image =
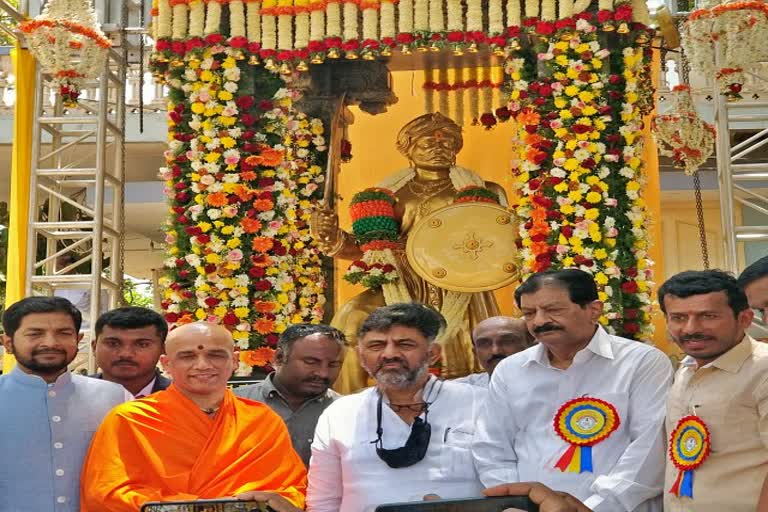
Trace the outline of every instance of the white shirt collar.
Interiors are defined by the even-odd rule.
[[[155,376],[150,382],[135,395],[126,389],[125,391],[126,401],[134,400],[138,396],[147,396],[151,394],[155,384],[157,376]]]
[[[596,330],[588,345],[577,353],[573,360],[583,359],[582,354],[588,351],[598,356],[608,359],[614,359],[614,354],[611,345],[611,337],[603,327],[598,325]],[[522,365],[528,365],[535,362],[543,366],[549,367],[550,363],[546,346],[540,343],[525,351],[526,359]]]

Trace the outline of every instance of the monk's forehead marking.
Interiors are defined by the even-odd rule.
[[[203,350],[205,347],[202,345],[198,345],[198,350]]]

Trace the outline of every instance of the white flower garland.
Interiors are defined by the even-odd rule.
[[[559,13],[558,14],[559,19],[564,19],[572,17],[574,13],[574,0],[558,0]]]
[[[300,12],[295,15],[295,39],[294,48],[299,49],[307,48],[310,38],[310,12]]]
[[[483,17],[481,0],[467,0],[467,31],[474,32],[482,31],[483,29],[482,23]]]
[[[277,30],[278,42],[277,44],[278,50],[291,50],[293,45],[293,16],[289,14],[278,14],[277,19]]]
[[[172,36],[172,13],[169,0],[159,0],[158,5],[158,17],[157,38],[168,38]]]
[[[230,0],[229,6],[230,18],[230,37],[246,37],[246,30],[245,9],[242,0]]]
[[[447,0],[447,27],[448,31],[461,31],[463,28],[463,8],[461,0]]]
[[[429,28],[431,32],[436,33],[444,31],[445,27],[444,23],[443,0],[429,0]]]
[[[432,86],[434,82],[434,71],[431,67],[429,63],[425,63],[424,76],[424,83],[428,85],[424,91],[424,111],[427,113],[434,113],[434,90]]]
[[[492,74],[491,69],[488,65],[482,68],[482,81],[486,83],[486,86],[482,90],[482,113],[493,113],[493,93],[494,89],[492,86]]]
[[[400,33],[412,33],[414,29],[414,7],[413,0],[401,0],[398,4],[398,29]]]
[[[592,1],[593,0],[576,0],[574,3],[573,12],[574,14],[578,14],[587,10],[587,8],[591,5]]]
[[[525,0],[525,17],[539,17],[539,0]]]
[[[438,92],[438,111],[443,115],[450,118],[449,97],[449,91],[442,88]],[[438,70],[438,84],[448,84],[448,69],[442,64]]]
[[[488,30],[490,34],[494,35],[501,34],[504,30],[504,21],[502,5],[502,0],[489,0],[488,5],[488,15],[489,21]]]
[[[310,11],[310,35],[309,37],[311,41],[321,41],[325,36],[325,11],[318,9]]]
[[[460,126],[464,126],[464,118],[465,114],[464,109],[464,87],[457,87],[454,93],[454,108],[455,112],[454,117],[454,121]],[[464,75],[464,67],[454,69],[455,76],[454,83],[458,85],[463,85]]]
[[[633,21],[643,24],[647,26],[651,25],[652,21],[648,6],[645,0],[632,0],[631,3],[632,9]]]
[[[469,111],[470,117],[473,123],[477,121],[480,117],[479,108],[479,101],[478,78],[477,67],[471,66],[468,71],[469,77],[468,81],[473,83],[474,85],[468,88],[468,95]]]
[[[367,7],[362,11],[363,31],[362,36],[364,40],[378,40],[378,9],[371,7]]]
[[[188,20],[187,13],[187,4],[183,3],[178,3],[172,6],[172,38],[175,40],[180,40],[187,37],[187,24]]]
[[[380,26],[381,38],[396,38],[396,11],[395,4],[391,1],[385,0],[381,2],[380,13]]]
[[[202,0],[191,0],[189,7],[189,36],[197,38],[202,37],[204,33],[205,11],[205,6]]]
[[[554,21],[556,18],[556,4],[555,0],[542,0],[541,12],[541,16],[542,20],[547,21]]]
[[[249,2],[246,4],[246,8],[247,22],[246,20],[247,37],[250,42],[261,42],[261,2]]]
[[[269,50],[273,50],[277,48],[277,35],[276,16],[269,14],[261,16],[262,26],[262,48]]]
[[[204,34],[207,35],[219,32],[221,19],[221,4],[217,1],[210,1],[207,5],[207,12],[204,30]],[[165,0],[161,0],[162,3]]]
[[[613,9],[613,0],[599,0],[598,3],[598,9],[602,11],[607,10],[612,11]]]
[[[328,37],[335,37],[337,38],[342,36],[341,13],[341,7],[338,1],[332,1],[327,4],[326,9],[326,20],[327,24],[326,31]]]
[[[150,34],[153,40],[158,40],[159,12],[159,4],[158,0],[152,0],[151,6],[153,15],[153,18],[150,24]]]
[[[522,22],[522,17],[520,0],[508,0],[506,5],[507,15],[507,27],[517,27],[521,26]]]
[[[418,32],[425,32],[429,30],[429,7],[428,0],[414,0],[414,30]]]
[[[349,1],[345,1],[343,9],[343,36],[345,41],[355,40],[359,38],[358,29],[358,7],[356,3]]]

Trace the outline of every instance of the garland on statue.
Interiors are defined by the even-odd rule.
[[[525,270],[529,273],[555,268],[576,267],[592,273],[599,286],[599,297],[606,305],[600,321],[610,332],[632,338],[648,339],[653,332],[650,320],[652,273],[647,251],[647,212],[641,193],[645,179],[642,167],[642,114],[649,104],[652,91],[644,81],[649,72],[650,51],[637,46],[636,38],[646,39],[645,27],[636,27],[637,32],[624,34],[599,32],[591,14],[583,13],[541,43],[537,57],[540,74],[536,76],[536,62],[512,54],[507,59],[506,70],[511,80],[510,110],[520,126],[517,165],[514,172],[520,197],[515,210],[521,219],[520,241]]]
[[[213,43],[185,55],[184,65],[169,70],[169,147],[166,153],[167,167],[161,169],[170,203],[170,214],[165,235],[168,245],[167,274],[161,282],[166,291],[162,303],[168,323],[177,325],[201,319],[222,324],[230,329],[241,352],[240,373],[249,374],[253,366],[268,366],[280,333],[291,323],[322,321],[325,282],[320,265],[320,256],[311,239],[308,227],[311,206],[324,179],[325,142],[322,123],[297,111],[292,104],[298,96],[268,72],[244,66],[237,48]]]

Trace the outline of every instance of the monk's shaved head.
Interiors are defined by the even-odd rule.
[[[496,316],[484,320],[477,324],[472,332],[472,336],[475,352],[478,360],[487,373],[491,374],[499,362],[508,356],[523,350],[527,348],[533,344],[533,338],[528,331],[525,320],[503,316]]]
[[[239,362],[232,335],[225,327],[207,322],[198,322],[183,325],[171,331],[166,340],[166,354],[160,358],[164,366],[173,379],[175,386],[184,394],[199,404],[219,403],[227,387],[227,381],[231,377]]]
[[[166,342],[166,353],[171,355],[182,349],[193,349],[202,350],[213,347],[224,348],[232,352],[234,351],[234,341],[230,332],[223,326],[206,322],[196,322],[183,325],[171,331],[168,336]]]

